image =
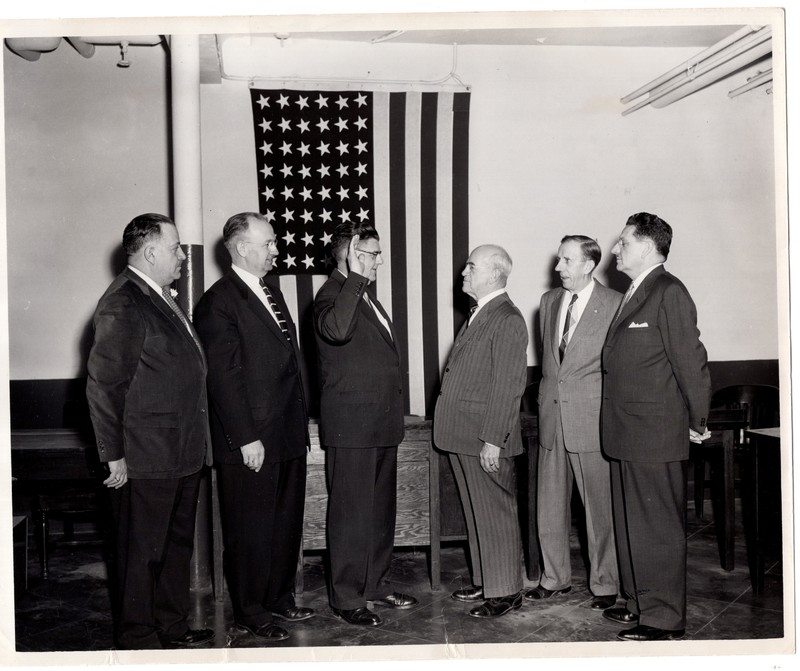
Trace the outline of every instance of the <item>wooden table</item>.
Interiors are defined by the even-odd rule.
[[[747,418],[745,409],[714,409],[710,411],[707,426],[713,435],[707,441],[708,448],[719,444],[722,450],[723,496],[723,519],[721,524],[715,521],[718,527],[718,536],[723,537],[720,545],[721,565],[724,570],[729,571],[734,569],[735,511],[734,470],[734,450],[737,442],[736,437],[737,432],[741,432],[747,425]]]

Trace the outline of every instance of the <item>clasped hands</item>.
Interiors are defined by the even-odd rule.
[[[700,444],[711,436],[711,433],[707,428],[703,434],[701,434],[694,430],[690,428],[689,431],[689,441],[695,443]]]

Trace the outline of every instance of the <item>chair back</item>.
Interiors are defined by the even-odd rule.
[[[778,387],[767,385],[733,385],[719,389],[712,395],[711,408],[745,409],[749,429],[776,427],[780,425],[780,404]]]

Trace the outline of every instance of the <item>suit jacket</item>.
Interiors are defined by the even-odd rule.
[[[125,458],[130,478],[178,478],[197,472],[205,462],[207,431],[206,364],[202,353],[181,320],[158,294],[132,270],[126,269],[111,284],[99,302],[93,318],[94,338],[88,361],[87,397],[100,460],[106,462]]]
[[[333,447],[389,447],[398,445],[404,437],[404,393],[401,369],[401,359],[396,334],[387,314],[374,296],[370,295],[370,299],[390,326],[388,332],[364,298],[368,283],[367,277],[352,272],[346,277],[337,269],[320,289],[314,300],[314,326],[319,358],[320,397],[320,440],[323,445]]]
[[[559,362],[559,346],[562,334],[559,328],[559,314],[565,290],[561,288],[551,290],[542,296],[539,316],[543,347],[541,360],[543,376],[539,386],[538,402],[539,412],[539,445],[546,449],[552,449],[555,443],[557,426],[561,425],[566,449],[570,452],[597,452],[601,451],[600,436],[600,414],[602,399],[601,353],[609,327],[622,297],[619,293],[593,280],[595,286],[565,351],[563,362]]]
[[[668,462],[689,459],[689,428],[704,433],[710,403],[711,389],[706,350],[699,338],[695,306],[686,288],[679,280],[659,266],[646,277],[611,326],[604,346],[602,363],[604,376],[602,419],[603,450],[610,457],[621,460],[649,462]]]
[[[522,453],[520,418],[520,401],[526,385],[528,333],[524,318],[505,292],[491,300],[478,311],[471,324],[465,323],[457,336],[446,365],[435,410],[434,427],[434,443],[444,451],[478,456],[485,442],[505,448],[500,456],[509,457]]]
[[[265,462],[280,462],[303,456],[309,446],[308,419],[300,366],[301,355],[298,349],[296,330],[280,290],[270,289],[291,333],[291,342],[287,339],[266,307],[238,275],[231,269],[204,293],[196,308],[194,319],[208,358],[208,388],[211,404],[211,427],[215,458],[224,463],[243,463],[240,447],[259,439],[265,446]]]

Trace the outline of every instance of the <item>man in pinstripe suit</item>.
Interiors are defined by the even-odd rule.
[[[472,251],[462,274],[464,292],[477,301],[477,305],[457,336],[444,371],[434,422],[434,441],[438,448],[449,453],[467,523],[473,586],[453,592],[453,599],[468,602],[486,600],[470,610],[469,615],[479,618],[496,618],[520,607],[522,603],[521,539],[517,509],[514,457],[522,452],[519,408],[526,381],[528,333],[524,319],[504,289],[513,264],[505,249],[495,245],[483,245]]]

